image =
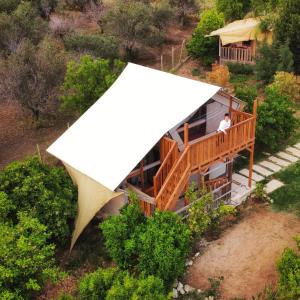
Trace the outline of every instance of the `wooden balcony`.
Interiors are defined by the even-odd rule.
[[[227,130],[225,135],[223,132],[216,132],[190,142],[188,138],[188,124],[185,124],[184,132],[185,131],[184,139],[185,149],[179,154],[177,142],[165,138],[164,144],[167,145],[163,154],[164,158],[157,173],[154,177],[154,196],[150,199],[141,199],[141,206],[146,215],[150,215],[155,207],[160,210],[174,210],[178,199],[186,188],[189,178],[192,173],[203,173],[218,162],[224,162],[228,159],[232,159],[234,155],[241,151],[246,149],[250,151],[249,185],[251,185],[252,170],[255,136],[256,114],[256,100],[253,107],[254,115],[232,109],[230,111],[231,119],[233,125]]]
[[[220,58],[220,64],[225,64],[229,62],[239,63],[246,64],[254,64],[254,61],[252,51],[250,47],[232,47],[228,46],[230,47],[220,47],[220,54],[219,52]]]

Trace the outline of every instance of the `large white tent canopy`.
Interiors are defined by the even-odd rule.
[[[97,211],[117,194],[113,192],[130,172],[152,148],[166,132],[195,111],[217,93],[220,88],[216,86],[185,78],[134,64],[129,63],[120,76],[105,94],[46,150],[64,162],[79,190],[79,213],[76,223],[76,228],[73,237],[72,246],[80,233]],[[93,186],[94,194],[88,186]]]

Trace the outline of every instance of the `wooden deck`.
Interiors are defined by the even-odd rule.
[[[251,48],[249,47],[220,47],[220,54],[219,52],[220,58],[220,64],[225,64],[229,62],[245,64],[255,64]]]
[[[239,152],[246,149],[250,151],[249,186],[251,185],[253,157],[255,139],[256,109],[257,102],[255,101],[253,110],[254,115],[232,109],[230,109],[231,120],[233,125],[227,130],[225,135],[223,132],[217,132],[189,142],[188,131],[188,124],[185,124],[184,133],[184,141],[185,147],[181,154],[178,150],[177,142],[167,138],[162,138],[164,150],[161,157],[162,161],[160,168],[154,177],[154,195],[152,203],[149,203],[149,199],[144,200],[140,198],[141,202],[141,206],[146,215],[150,215],[153,210],[153,202],[158,210],[173,210],[176,206],[177,201],[179,197],[186,189],[189,178],[192,173],[203,173],[218,162],[223,162],[234,157]]]

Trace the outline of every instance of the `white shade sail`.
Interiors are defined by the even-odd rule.
[[[60,137],[46,150],[72,167],[113,191],[165,133],[197,109],[218,92],[219,87],[170,74],[134,64],[129,63],[117,80],[105,94]]]
[[[107,203],[112,199],[118,197],[119,193],[113,192],[132,170],[168,130],[175,126],[196,110],[218,92],[219,87],[133,64],[129,63],[120,76],[105,94],[60,137],[46,150],[61,160],[62,160],[78,189],[78,214],[72,239],[71,249],[80,234],[96,213]]]

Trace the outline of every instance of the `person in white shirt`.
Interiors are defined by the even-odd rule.
[[[231,125],[231,121],[228,113],[227,112],[224,116],[224,119],[220,122],[219,127],[217,131],[218,132],[222,131],[225,134],[227,134],[226,131]]]

